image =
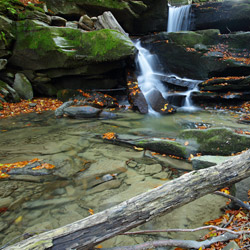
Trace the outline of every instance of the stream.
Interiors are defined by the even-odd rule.
[[[152,154],[148,151],[138,151],[131,147],[116,145],[103,140],[102,135],[107,132],[114,132],[119,134],[176,138],[181,129],[194,128],[198,125],[206,124],[210,127],[222,127],[239,128],[237,121],[238,115],[230,112],[211,110],[205,110],[193,113],[178,112],[174,115],[159,117],[143,115],[127,110],[117,112],[117,118],[108,120],[96,119],[70,119],[66,118],[56,119],[53,112],[49,111],[41,114],[31,113],[1,120],[0,163],[10,163],[38,158],[54,164],[56,166],[49,176],[15,175],[8,179],[2,179],[0,183],[1,196],[0,205],[1,210],[0,225],[0,236],[1,246],[19,241],[28,236],[59,227],[90,215],[92,211],[96,213],[113,206],[136,195],[158,186],[171,179],[175,178],[188,171],[192,170],[192,165],[188,162]],[[188,209],[183,206],[179,215],[177,210],[165,216],[176,216],[177,218],[170,223],[170,219],[164,223],[159,219],[147,223],[141,227],[146,228],[159,228],[159,225],[171,227],[187,225],[196,226],[207,220],[220,215],[220,207],[224,202],[224,198],[215,198],[221,203],[217,208],[215,200],[207,207],[204,215],[204,207],[196,205],[194,209]],[[124,243],[124,237],[126,244],[134,244],[150,238],[149,236],[132,237],[124,236],[120,236],[108,241],[107,246]],[[247,125],[240,124],[240,129],[246,129]],[[200,213],[201,218],[197,219]]]

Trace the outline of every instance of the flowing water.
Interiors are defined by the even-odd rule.
[[[158,117],[146,116],[128,111],[117,113],[117,118],[112,120],[90,119],[75,120],[66,118],[56,119],[51,111],[40,114],[33,113],[0,120],[0,131],[1,135],[0,148],[0,163],[9,163],[37,158],[53,164],[57,167],[47,176],[19,175],[12,176],[11,179],[1,179],[0,184],[0,246],[19,241],[28,236],[65,225],[90,215],[89,209],[93,209],[95,213],[103,210],[132,197],[164,183],[167,180],[152,176],[155,174],[144,172],[147,167],[159,163],[163,166],[165,175],[170,179],[179,176],[184,171],[192,170],[192,166],[187,162],[165,157],[164,161],[152,156],[149,152],[137,151],[131,147],[109,143],[102,140],[102,133],[113,132],[129,136],[151,136],[175,138],[179,133],[181,129],[193,127],[195,123],[208,123],[213,127],[225,127],[238,128],[237,118],[225,112],[211,111],[204,111],[193,114],[180,112],[170,116]],[[171,220],[166,219],[164,223],[160,220],[147,223],[145,228],[173,227],[177,227],[177,224],[168,224]],[[135,244],[133,237],[124,244]],[[108,246],[115,246],[117,242],[112,241]],[[202,214],[205,221],[210,219],[206,215]],[[140,236],[140,242],[147,239]],[[242,130],[248,126],[241,125]],[[177,223],[178,219],[171,222]]]
[[[191,5],[185,5],[183,6],[169,6],[168,19],[167,32],[171,32],[186,31],[190,29],[190,9]]]

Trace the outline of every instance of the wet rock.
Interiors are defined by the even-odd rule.
[[[184,147],[181,143],[174,141],[172,141],[165,139],[151,138],[153,139],[143,139],[140,141],[135,142],[135,145],[138,147],[142,147],[149,150],[163,154],[171,155],[175,155],[180,157],[187,158],[188,154],[188,152],[185,146]]]
[[[28,100],[33,98],[33,91],[32,86],[30,82],[25,75],[21,73],[17,73],[15,76],[14,84],[13,87],[15,90],[20,96],[20,97],[25,99]]]
[[[40,222],[40,223],[28,228],[23,232],[26,233],[30,233],[32,234],[41,233],[45,231],[51,230],[53,229],[51,221],[43,221],[45,222]]]
[[[8,209],[11,210],[15,210],[19,208],[19,206],[20,208],[22,204],[26,201],[26,197],[20,197],[16,199],[15,198],[14,202],[11,203]]]
[[[171,176],[171,172],[163,172],[155,174],[151,177],[155,178],[165,180],[169,179]]]
[[[54,26],[58,26],[65,27],[66,25],[67,20],[66,19],[59,16],[52,16],[51,19],[51,25]]]
[[[93,108],[95,107],[85,106],[78,106],[76,107],[68,107],[63,109],[64,114],[71,118],[89,118],[98,117],[98,116],[102,111],[101,109]]]
[[[204,154],[213,155],[230,155],[233,153],[242,152],[240,151],[244,150],[249,147],[250,143],[250,136],[238,134],[233,132],[233,130],[224,128],[210,128],[212,129],[198,130],[192,129],[188,130],[184,130],[180,133],[180,137],[182,138],[195,140],[198,144],[197,152]]]
[[[32,201],[24,203],[22,207],[25,209],[32,209],[45,207],[50,206],[57,206],[72,202],[76,198],[72,198],[68,197],[69,198],[62,198],[46,200],[42,200]]]
[[[12,202],[13,202],[13,198],[9,197],[5,197],[7,198],[1,198],[0,201],[0,208],[4,208],[9,207]]]
[[[69,107],[74,104],[74,101],[69,101],[64,103],[60,106],[60,107],[55,110],[55,116],[58,117],[62,117],[64,113],[64,109],[68,107]]]
[[[221,163],[227,160],[232,159],[232,157],[222,156],[214,156],[207,155],[203,156],[198,156],[191,159],[192,164],[193,168],[193,169],[197,170],[210,167]]]
[[[176,109],[171,105],[170,105],[166,99],[164,99],[161,93],[158,89],[153,89],[148,93],[147,98],[148,101],[153,110],[163,115],[166,114],[170,114],[176,112]]]
[[[128,99],[130,103],[132,106],[133,110],[137,110],[141,113],[144,114],[148,113],[148,105],[144,95],[143,94],[140,89],[137,82],[133,82],[128,84]]]
[[[87,194],[90,195],[95,193],[102,192],[106,190],[115,189],[120,187],[121,183],[121,181],[119,180],[113,180],[106,182],[99,185],[95,187],[94,187],[87,191]]]
[[[146,174],[153,175],[158,173],[162,171],[162,166],[159,164],[155,164],[151,165],[145,165],[145,168],[144,173]]]

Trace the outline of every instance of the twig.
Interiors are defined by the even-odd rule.
[[[245,248],[247,249],[247,247],[250,247],[250,243],[249,245],[246,245],[240,248],[236,249],[237,250],[241,250]]]
[[[130,246],[125,246],[110,248],[104,248],[101,250],[143,250],[158,247],[169,246],[185,248],[191,248],[198,249],[201,247],[209,247],[212,243],[222,242],[237,238],[237,236],[229,233],[224,233],[226,234],[222,235],[203,241],[199,242],[194,240],[175,240],[177,239],[171,240],[172,239],[167,240],[163,240],[147,242],[141,244]]]
[[[211,226],[206,226],[200,227],[193,229],[171,229],[153,230],[146,230],[131,232],[127,232],[123,233],[123,235],[127,235],[142,234],[154,233],[167,232],[194,232],[198,231],[212,228],[218,231],[223,231],[227,232],[231,234],[237,235],[246,234],[250,234],[250,231],[245,230],[239,231],[234,231],[226,228],[216,227],[218,226],[209,225]]]
[[[230,199],[237,203],[243,208],[248,209],[246,210],[250,210],[250,205],[246,204],[242,201],[239,199],[231,195],[227,194],[223,193],[225,192],[216,191],[213,193]]]
[[[223,228],[226,228],[229,224],[230,226],[230,224],[235,216],[236,215],[232,215],[227,223],[223,225]]]

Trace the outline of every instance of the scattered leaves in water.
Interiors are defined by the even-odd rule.
[[[16,103],[12,103],[2,102],[0,101],[3,106],[3,110],[0,111],[0,118],[5,118],[14,116],[22,114],[34,112],[39,113],[37,114],[44,112],[42,111],[55,110],[63,104],[62,102],[56,99],[46,98],[36,98],[31,101],[27,100],[21,100],[21,102]]]
[[[11,169],[16,168],[22,168],[29,164],[36,162],[38,162],[42,161],[37,158],[35,158],[29,161],[23,161],[12,163],[10,163],[0,164],[0,179],[8,178],[10,175],[8,173]],[[39,166],[32,168],[33,170],[48,169],[53,169],[55,166],[51,164],[45,163],[41,163]]]
[[[104,134],[103,135],[103,139],[112,140],[112,139],[116,139],[117,137],[116,133],[112,132],[108,132]]]

